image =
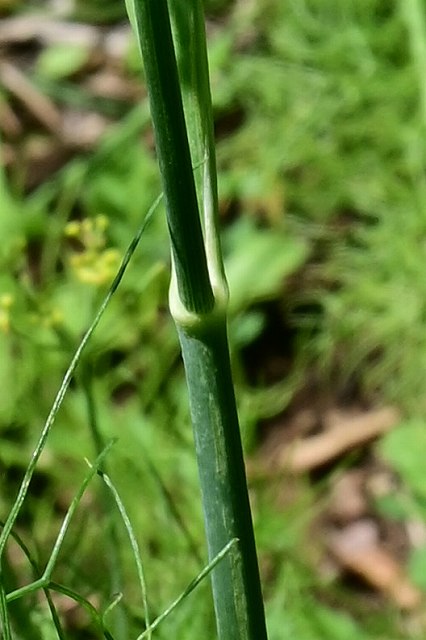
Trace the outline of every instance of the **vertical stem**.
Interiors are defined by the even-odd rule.
[[[179,79],[168,11],[167,0],[126,0],[130,16],[137,33],[143,58],[150,100],[160,167],[162,173],[174,264],[170,294],[170,308],[179,333],[187,379],[202,495],[209,555],[210,561],[233,539],[238,539],[238,544],[212,571],[212,581],[219,640],[267,640],[266,627],[239,427],[231,371],[226,328],[227,288],[224,276],[217,225],[217,191],[207,61],[201,0],[168,0],[172,9],[179,60],[182,66]],[[203,207],[205,239],[202,233],[179,82],[183,83],[186,97],[187,120],[191,122],[191,150],[194,157],[201,152],[206,165],[198,196]],[[195,37],[191,37],[191,29],[197,29]],[[196,113],[196,126],[190,114]]]
[[[238,538],[238,544],[212,572],[212,582],[219,639],[224,640],[263,640],[267,638],[260,582],[239,427],[232,380],[225,323],[224,319],[211,324],[201,335],[190,335],[184,330],[179,330],[190,398],[191,413],[193,422],[209,554],[211,560],[233,537]]]
[[[120,540],[117,523],[117,518],[111,507],[112,506],[110,493],[107,486],[102,482],[101,491],[101,507],[106,523],[103,533],[107,551],[108,574],[110,579],[110,594],[123,593],[123,584],[122,565],[120,555]],[[93,385],[93,377],[91,363],[84,363],[81,374],[81,384],[86,403],[89,426],[95,450],[96,456],[100,456],[105,447],[98,423],[96,406]],[[114,608],[113,619],[114,634],[118,640],[123,640],[129,636],[127,617],[122,607],[119,605]],[[101,471],[107,473],[105,462]]]
[[[220,242],[216,161],[213,122],[213,113],[210,87],[203,0],[170,0],[169,4],[173,33],[187,129],[197,190],[198,199],[204,225],[205,242],[210,279],[214,289],[222,289],[224,295],[227,295],[227,290]]]
[[[134,0],[135,18],[147,81],[157,150],[167,210],[167,218],[171,242],[174,265],[180,297],[188,311],[197,313],[210,310],[213,305],[213,295],[210,283],[199,214],[192,167],[173,43],[167,0]]]

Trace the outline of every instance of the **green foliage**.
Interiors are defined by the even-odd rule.
[[[87,62],[89,57],[89,52],[80,46],[64,45],[57,44],[42,51],[37,60],[37,72],[41,75],[53,80],[60,80],[76,73],[82,69]]]
[[[110,0],[107,4],[101,0],[74,0],[74,14],[75,18],[82,21],[100,24],[106,24],[125,19],[126,15],[124,3],[122,0]]]
[[[230,291],[230,304],[231,312],[242,311],[254,304],[276,298],[277,292],[281,289],[286,278],[304,263],[307,255],[307,246],[302,239],[290,238],[284,229],[257,229],[250,218],[241,218],[228,231],[225,237],[225,251],[228,256],[226,260],[226,270]],[[259,277],[259,265],[262,265],[261,277]]]
[[[424,545],[415,548],[410,555],[408,567],[409,573],[414,583],[420,588],[424,591],[426,591],[426,545]]]
[[[424,338],[425,294],[423,271],[423,262],[426,256],[421,239],[424,233],[423,211],[415,204],[416,193],[406,193],[406,203],[395,204],[384,213],[378,213],[377,220],[371,225],[365,225],[353,232],[351,244],[337,250],[333,262],[326,268],[329,278],[339,283],[339,291],[323,295],[321,302],[325,311],[323,330],[318,339],[318,348],[332,359],[340,346],[344,355],[341,366],[344,376],[361,375],[367,393],[372,397],[376,391],[384,392],[388,398],[399,403],[415,412],[425,412],[423,374],[426,370],[426,343]]]
[[[426,444],[426,432],[424,419],[414,418],[404,422],[396,429],[386,435],[378,447],[380,453],[398,474],[399,487],[378,498],[377,503],[380,510],[389,517],[399,520],[422,523],[426,523],[426,490],[424,478],[424,452]],[[419,542],[413,549],[410,555],[408,566],[409,573],[415,583],[422,589],[426,588],[425,574],[426,550],[424,543]]]
[[[258,338],[265,326],[264,301],[279,301],[304,339],[307,321],[310,366],[333,373],[340,386],[350,377],[362,381],[366,396],[393,399],[417,417],[386,436],[380,452],[403,480],[403,488],[379,499],[379,508],[389,517],[426,519],[423,473],[426,352],[425,331],[424,113],[421,107],[423,65],[414,30],[423,28],[414,2],[328,2],[324,0],[240,2],[212,0],[205,3],[209,13],[210,55],[220,174],[221,210],[225,219],[224,247],[231,290],[231,326],[241,414],[250,447],[257,441],[256,421],[282,410],[304,379],[304,372],[272,387],[254,388],[246,383],[239,359],[240,349]],[[160,188],[145,110],[125,116],[91,156],[73,162],[57,177],[25,198],[12,189],[0,174],[0,382],[2,390],[0,417],[2,490],[0,509],[6,515],[38,434],[69,358],[109,285],[117,261]],[[205,556],[192,441],[176,339],[165,309],[169,262],[165,225],[160,214],[156,216],[82,362],[91,379],[101,437],[120,437],[107,469],[122,496],[147,563],[148,599],[159,614],[200,570]],[[287,633],[302,638],[399,638],[392,620],[377,626],[377,619],[340,613],[325,605],[329,595],[327,585],[318,585],[310,568],[297,563],[307,548],[296,543],[306,536],[311,507],[302,501],[306,522],[294,511],[282,514],[273,505],[259,507],[264,488],[255,486],[253,493],[262,558],[272,553],[277,571],[266,585],[270,636],[279,640]],[[83,457],[94,458],[82,375],[77,374],[40,462],[19,525],[45,560],[64,512],[85,471]],[[110,567],[101,532],[111,524],[94,484],[70,527],[54,578],[85,594],[98,593],[103,607],[111,602]],[[204,584],[157,631],[158,637],[214,637],[209,591]],[[134,636],[144,629],[132,558],[124,532],[120,529],[118,546],[125,575],[124,609]],[[77,1],[75,17],[103,23],[124,14],[124,2]],[[37,69],[50,78],[67,77],[82,65],[83,51],[66,60],[50,50]],[[22,601],[44,638],[54,634],[44,607],[32,608],[31,598]],[[51,94],[66,102],[88,104],[83,91],[65,92],[63,81],[51,80]],[[410,558],[410,574],[424,588],[424,547],[417,548]],[[296,296],[289,293],[288,278],[304,270]],[[27,575],[10,576],[18,584]],[[317,310],[307,318],[306,307]]]
[[[349,378],[359,380],[369,399],[379,393],[411,410],[425,411],[426,347],[424,325],[426,292],[423,284],[424,246],[424,122],[422,65],[425,28],[420,2],[388,3],[372,0],[363,4],[340,2],[330,10],[324,2],[295,3],[273,1],[233,6],[226,33],[218,30],[211,42],[211,61],[218,134],[224,134],[218,145],[221,194],[225,202],[238,203],[239,210],[280,225],[285,218],[289,243],[304,235],[310,257],[304,286],[290,302],[293,309],[292,322],[308,333],[307,351],[311,362],[327,379],[331,371],[342,387]]]
[[[367,2],[361,10],[355,3],[342,3],[331,12],[324,3],[308,2],[299,7],[294,3],[271,2],[236,8],[229,32],[212,43],[213,93],[219,114],[233,104],[240,127],[236,135],[228,138],[219,146],[220,166],[233,166],[232,184],[225,183],[226,192],[240,196],[245,202],[248,195],[262,203],[275,196],[275,210],[293,212],[321,223],[345,209],[372,210],[385,192],[383,181],[383,159],[394,166],[399,162],[395,152],[395,137],[403,133],[394,126],[415,106],[416,92],[404,69],[404,27],[394,7],[384,17],[380,12],[380,2]],[[390,50],[402,60],[390,59]],[[272,216],[274,208],[263,206]],[[398,101],[394,108],[391,98]]]
[[[423,419],[412,419],[411,421],[403,423],[400,427],[391,431],[382,441],[379,448],[380,452],[392,465],[395,470],[404,480],[419,499],[426,501],[426,488],[424,480],[424,459],[422,454],[426,445],[426,431]]]

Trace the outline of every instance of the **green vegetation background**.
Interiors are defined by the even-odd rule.
[[[231,291],[230,333],[243,434],[247,453],[256,449],[258,422],[282,412],[309,376],[320,380],[324,390],[356,387],[364,402],[395,402],[405,412],[404,424],[381,443],[381,452],[405,480],[412,511],[426,518],[422,458],[426,404],[426,197],[425,154],[426,108],[426,5],[420,0],[341,0],[331,3],[326,0],[238,2],[207,2],[211,79],[218,140],[217,150],[227,272]],[[94,421],[103,438],[119,437],[108,461],[110,473],[126,504],[145,558],[150,604],[159,614],[201,568],[205,552],[193,445],[175,330],[167,312],[169,257],[164,215],[158,212],[89,347],[49,440],[19,522],[19,530],[44,563],[47,559],[63,514],[86,470],[84,458],[95,458]],[[75,157],[61,172],[29,194],[21,193],[19,175],[0,175],[0,352],[1,514],[6,514],[64,371],[83,332],[91,320],[140,221],[159,192],[159,180],[149,135],[149,116],[146,104],[127,111],[90,156]],[[406,629],[397,611],[372,612],[360,618],[359,603],[335,583],[322,581],[312,569],[318,548],[308,530],[321,496],[301,480],[296,501],[278,512],[273,499],[275,485],[251,487],[271,640],[296,637],[301,640],[424,637]],[[94,484],[83,502],[67,538],[55,579],[107,604],[111,599],[110,560],[104,535],[110,518]],[[159,629],[156,637],[185,639],[215,637],[209,590],[206,582]],[[272,308],[281,328],[272,348],[292,365],[271,378],[264,367],[247,369],[247,349],[268,332]],[[133,638],[143,629],[130,553],[124,532],[119,534],[119,553],[124,572],[124,606]],[[80,95],[78,86],[71,87],[54,48],[35,64],[34,80],[59,95]],[[122,3],[76,2],[76,18],[99,22],[125,18]],[[46,608],[34,599],[29,616],[44,638],[53,637]],[[135,47],[130,45],[126,65],[129,74],[140,73]],[[387,508],[397,517],[405,517],[408,507],[398,498]],[[413,571],[421,583],[425,552],[419,553]],[[16,581],[27,579],[22,558],[18,563]]]

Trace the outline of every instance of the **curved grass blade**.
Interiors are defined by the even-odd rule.
[[[147,629],[147,633],[150,627],[150,622],[149,607],[147,597],[147,589],[143,566],[137,540],[135,535],[129,518],[124,505],[114,485],[108,475],[100,470],[98,470],[98,475],[99,474],[110,491],[113,497],[121,516],[124,525],[127,532],[135,561],[139,581],[141,589],[144,613]],[[147,638],[151,639],[151,633],[148,633]],[[107,614],[107,610],[104,614],[104,616]]]
[[[96,609],[88,600],[73,590],[65,586],[55,582],[49,582],[48,589],[62,594],[80,604],[88,613],[102,634],[105,640],[115,640],[108,630],[104,628],[101,614]]]
[[[29,464],[27,468],[16,498],[0,535],[0,567],[7,540],[11,532],[26,496],[35,468],[42,452],[54,421],[61,406],[70,383],[83,352],[121,281],[127,267],[145,229],[157,208],[162,198],[162,193],[155,201],[146,215],[142,224],[129,246],[111,286],[100,307],[92,323],[84,335],[75,353],[67,370],[34,450]]]
[[[30,584],[21,587],[7,594],[7,601],[12,601],[23,596],[46,586],[50,583],[51,576],[72,518],[90,482],[98,471],[100,466],[112,447],[115,441],[111,440],[98,457],[93,465],[91,465],[77,493],[74,497],[68,509],[46,566],[42,576]]]
[[[205,577],[207,577],[220,561],[224,559],[231,550],[234,545],[238,543],[238,539],[234,538],[228,543],[198,575],[195,579],[191,581],[187,587],[169,606],[161,615],[157,617],[151,625],[143,633],[138,636],[136,640],[142,640],[145,638],[150,638],[153,630],[158,627],[160,623],[164,621],[176,608],[200,583]]]
[[[42,573],[39,566],[28,547],[19,534],[12,530],[11,535],[12,538],[20,548],[31,566],[33,571],[34,580],[38,580]],[[47,587],[44,587],[43,589],[46,600],[48,604],[51,615],[59,640],[66,640],[64,631],[63,631],[59,616],[57,612],[49,591]],[[0,521],[0,526],[3,527],[4,523]]]
[[[106,548],[106,556],[108,564],[109,590],[111,594],[122,593],[124,586],[123,572],[121,564],[120,543],[118,534],[119,518],[117,512],[111,513],[110,497],[108,488],[102,483],[100,489],[101,508],[105,516],[109,518],[108,525],[105,529],[104,535]],[[103,438],[98,424],[97,411],[93,386],[93,374],[90,366],[86,364],[80,372],[82,389],[85,396],[89,427],[97,456],[101,452],[104,446]],[[118,602],[114,602],[108,607],[108,611],[114,610],[114,618],[111,622],[115,633],[119,638],[127,638],[129,634],[128,621],[127,616],[122,607],[115,607]],[[102,470],[107,473],[106,463]]]

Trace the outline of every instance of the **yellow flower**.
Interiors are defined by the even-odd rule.
[[[100,214],[93,218],[87,218],[79,222],[75,221],[69,222],[65,229],[66,236],[77,237],[83,245],[83,250],[70,256],[70,265],[76,277],[82,282],[95,285],[101,285],[109,282],[112,278],[118,267],[120,260],[120,255],[117,249],[113,248],[105,248],[106,240],[105,232],[109,223],[108,218],[104,215]]]
[[[80,223],[77,221],[71,221],[66,224],[65,229],[65,235],[68,237],[78,237],[80,233]]]
[[[91,251],[86,252],[72,256],[70,262],[76,276],[80,281],[85,283],[99,285],[105,284],[111,280],[119,264],[120,255],[117,249],[111,248],[97,254]]]
[[[96,216],[95,221],[95,228],[102,232],[106,231],[109,225],[109,221],[107,217],[102,214],[100,214]]]

